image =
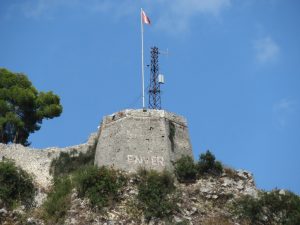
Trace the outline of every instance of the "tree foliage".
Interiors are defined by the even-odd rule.
[[[60,104],[60,97],[50,92],[39,92],[28,79],[26,75],[19,73],[14,73],[4,68],[0,68],[0,142],[5,144],[10,143],[19,143],[25,145],[29,145],[27,140],[30,134],[40,129],[43,119],[51,119],[60,115],[62,111],[62,107]]]
[[[150,171],[144,170],[139,171],[141,180],[138,184],[138,194],[137,198],[138,198],[140,204],[140,208],[144,211],[145,219],[149,220],[154,217],[159,218],[166,218],[170,215],[176,204],[174,199],[170,197],[170,194],[175,191],[174,181],[173,177],[169,172],[165,171],[160,173],[151,169]]]
[[[75,175],[75,179],[76,187],[78,191],[78,197],[85,197],[89,198],[91,204],[98,207],[98,209],[102,209],[104,207],[108,207],[112,205],[119,200],[121,188],[126,185],[126,177],[119,171],[112,168],[105,167],[103,166],[99,168],[90,164],[89,166],[78,171]]]
[[[208,174],[215,175],[217,176],[222,174],[223,168],[221,162],[215,160],[215,156],[208,150],[207,151],[205,154],[202,154],[200,155],[200,159],[198,163],[198,171],[199,175],[203,175]]]
[[[182,157],[175,162],[175,174],[179,182],[193,182],[196,180],[197,176],[197,167],[192,157],[188,155],[183,155]]]

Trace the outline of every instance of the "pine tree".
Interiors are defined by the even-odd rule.
[[[25,145],[31,144],[27,140],[30,134],[40,129],[43,119],[51,119],[60,116],[62,109],[59,96],[56,95],[51,92],[39,92],[32,84],[29,80],[26,75],[19,73],[14,73],[4,68],[0,68],[0,142],[5,144],[10,143],[19,143]]]

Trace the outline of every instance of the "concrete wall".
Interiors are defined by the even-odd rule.
[[[164,168],[172,170],[173,166],[173,162],[183,155],[188,155],[193,156],[188,132],[187,123],[183,117],[161,110],[148,110],[145,112],[142,110],[126,110],[104,117],[101,125],[97,147],[96,151],[95,164],[99,166],[106,165],[132,172],[136,171],[140,166],[148,169],[163,170]]]

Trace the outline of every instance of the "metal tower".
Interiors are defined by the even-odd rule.
[[[149,103],[148,107],[151,109],[161,109],[161,95],[160,84],[163,83],[163,76],[159,74],[159,72],[158,57],[159,51],[157,47],[152,47],[151,50],[151,61],[150,78],[149,97]]]

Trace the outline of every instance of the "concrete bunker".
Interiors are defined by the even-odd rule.
[[[134,110],[127,109],[104,117],[100,127],[98,143],[96,149],[95,164],[99,166],[110,166],[130,172],[134,172],[141,167],[148,169],[154,169],[160,171],[164,169],[172,170],[174,162],[183,155],[189,155],[193,157],[186,119],[175,114],[162,110],[152,110],[143,111],[142,109]]]

